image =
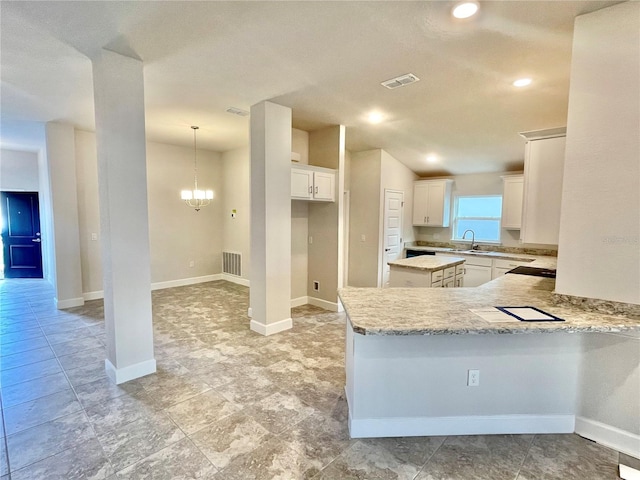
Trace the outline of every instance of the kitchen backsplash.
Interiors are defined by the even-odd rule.
[[[514,247],[508,247],[496,245],[481,245],[478,246],[478,250],[483,251],[493,251],[505,253],[514,253],[549,256],[557,256],[557,249],[553,248],[548,249],[544,248]],[[469,242],[462,243],[440,242],[435,242],[415,241],[412,245],[427,247],[452,248],[459,248],[462,246],[468,246]]]

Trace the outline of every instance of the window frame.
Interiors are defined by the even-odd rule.
[[[460,238],[456,238],[456,233],[458,229],[458,220],[461,218],[465,220],[488,221],[498,221],[498,238],[495,240],[485,240],[476,238],[475,243],[494,244],[502,244],[502,205],[504,198],[502,194],[492,194],[474,195],[456,194],[454,197],[453,214],[451,222],[451,241],[454,242],[470,241],[470,238],[464,239]],[[489,198],[487,197],[500,198],[501,203],[500,216],[496,217],[459,217],[458,213],[459,205],[459,200],[462,198]]]

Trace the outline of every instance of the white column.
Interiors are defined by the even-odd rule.
[[[141,61],[105,50],[92,60],[93,64],[101,237],[107,355],[106,364],[107,374],[117,384],[155,372],[156,366],[153,350],[149,238],[147,195],[143,70]]]
[[[291,200],[290,196],[291,156],[291,112],[289,108],[268,102],[263,102],[251,107],[251,270],[250,281],[251,329],[264,335],[273,334],[293,327],[290,312],[291,280]]]
[[[56,292],[55,300],[57,308],[66,308],[83,305],[82,284],[77,193],[75,154],[75,131],[72,125],[50,122],[45,125],[46,145],[46,161],[48,181],[48,189],[43,189],[45,194],[50,194],[52,221],[50,222],[53,235],[43,239],[53,241],[54,265],[55,279],[54,284]]]

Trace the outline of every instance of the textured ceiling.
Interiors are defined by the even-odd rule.
[[[254,104],[267,99],[293,108],[294,127],[311,130],[338,123],[347,126],[347,148],[354,151],[382,148],[420,174],[489,172],[522,168],[524,144],[518,132],[566,125],[573,24],[575,16],[620,2],[586,1],[508,1],[482,2],[479,16],[463,21],[452,19],[450,1],[280,2],[149,2],[145,1],[111,2],[13,2],[1,1],[0,6],[1,123],[63,121],[89,131],[94,129],[91,57],[102,47],[142,59],[144,63],[147,137],[152,141],[191,146],[193,124],[200,125],[199,146],[221,152],[248,144],[248,119],[227,114],[225,108],[232,106],[248,110]],[[410,72],[420,77],[420,82],[395,90],[386,90],[379,82]],[[372,108],[384,113],[385,121],[377,125],[368,124],[365,117]],[[533,86],[516,90],[510,82],[522,76],[533,77]],[[1,130],[3,144],[15,144],[16,139],[6,138],[14,129]],[[436,153],[441,161],[431,165],[424,159],[428,153]]]

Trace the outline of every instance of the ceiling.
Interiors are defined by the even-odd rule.
[[[221,152],[249,144],[249,119],[224,112],[230,106],[246,109],[267,99],[292,108],[294,127],[309,131],[336,124],[346,125],[347,148],[355,152],[380,147],[421,175],[478,173],[521,169],[525,143],[517,132],[564,126],[566,121],[574,17],[620,2],[602,1],[481,1],[481,13],[468,20],[456,20],[450,14],[454,1],[409,1],[196,2],[146,1],[0,2],[1,123],[66,121],[81,129],[94,130],[94,118],[91,58],[101,47],[139,58],[144,62],[146,122],[148,140],[192,146],[191,125],[199,125],[198,146]],[[392,91],[382,87],[379,82],[411,72],[421,81]],[[513,79],[530,76],[534,84],[521,90],[511,86]],[[370,125],[366,115],[374,109],[385,115],[383,123]],[[14,129],[2,128],[2,144],[15,144],[16,139],[6,138]],[[439,156],[436,164],[425,161],[430,152]]]

